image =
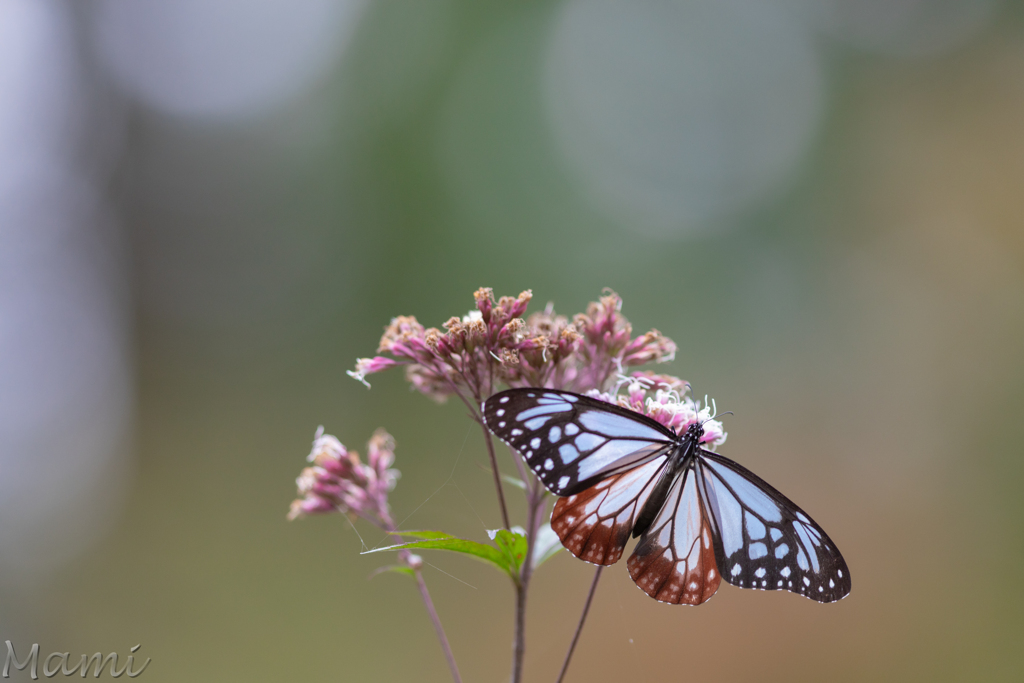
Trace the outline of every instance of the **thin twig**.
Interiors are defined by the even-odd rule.
[[[445,380],[454,394],[458,396],[468,408],[473,419],[479,422],[480,418],[478,410],[479,406],[474,406],[462,393],[454,382],[442,371],[437,373],[444,377]]]
[[[412,554],[408,549],[399,551],[398,557],[400,561],[413,570],[418,589],[441,645],[453,677],[454,683],[462,683],[461,676],[447,637],[424,580],[418,563],[411,562]],[[391,533],[395,532],[395,524],[389,513],[385,511],[381,517],[381,522],[380,526]],[[402,535],[395,535],[397,539],[404,542]]]
[[[589,611],[594,594],[604,566],[598,566],[596,570],[581,616],[556,683],[562,683],[566,673]]]
[[[527,594],[527,587],[518,581],[515,585],[516,597],[516,612],[511,679],[511,683],[521,683],[523,671],[523,664],[525,652],[525,617]]]
[[[476,395],[477,406],[473,405],[458,389],[457,385],[445,376],[448,383],[455,394],[460,398],[470,411],[470,417],[481,425],[489,455],[503,522],[503,526],[507,531],[511,527],[501,483],[496,457],[489,432],[477,407],[481,402]],[[464,379],[468,382],[463,372],[459,370]]]
[[[523,481],[524,485],[529,485],[530,478],[521,456],[516,450],[509,446],[509,450],[513,461],[518,471],[521,480]]]
[[[420,569],[416,568],[414,571],[417,584],[421,596],[439,639],[453,677],[455,683],[461,683],[461,677],[456,662],[446,635],[434,606]]]
[[[522,679],[525,654],[525,630],[527,597],[534,566],[534,549],[544,507],[544,491],[538,481],[527,482],[528,487],[527,494],[528,511],[527,524],[527,551],[521,570],[519,580],[516,584],[516,606],[515,633],[512,676],[512,683],[519,683]]]
[[[511,528],[500,477],[501,476],[499,471],[491,435],[485,424],[481,420],[480,422],[491,463],[491,467],[503,521],[503,527],[507,530]]]

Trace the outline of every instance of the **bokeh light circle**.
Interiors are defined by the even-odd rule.
[[[102,61],[121,86],[152,107],[171,114],[198,117],[236,118],[259,113],[300,95],[335,63],[365,3],[361,0],[297,0],[286,3],[246,0],[179,0],[175,2],[105,0],[96,6],[94,14],[94,39]]]
[[[555,21],[550,38],[544,76],[546,108],[561,151],[595,203],[631,227],[653,235],[680,235],[706,229],[713,220],[768,198],[788,183],[815,134],[823,108],[823,78],[811,37],[796,17],[772,2],[661,2],[652,0],[630,3],[574,0],[566,4]]]

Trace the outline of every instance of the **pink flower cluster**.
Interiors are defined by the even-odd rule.
[[[598,302],[591,302],[586,311],[569,319],[554,312],[552,305],[523,319],[532,294],[528,289],[516,297],[502,297],[496,301],[490,288],[481,288],[474,293],[477,308],[462,318],[452,317],[443,326],[443,331],[436,328],[425,329],[413,316],[396,317],[383,335],[377,352],[388,355],[359,359],[350,375],[366,384],[366,376],[399,365],[406,366],[407,379],[421,392],[440,401],[455,393],[472,407],[495,392],[499,382],[512,387],[534,386],[578,391],[607,390],[624,367],[672,360],[677,345],[655,329],[633,338],[631,325],[621,313],[621,298],[609,290]]]
[[[390,467],[394,462],[394,439],[383,429],[377,430],[368,442],[367,463],[362,462],[357,452],[347,450],[336,437],[324,433],[322,426],[317,431],[312,450],[308,459],[313,465],[304,469],[296,481],[300,498],[292,502],[288,519],[300,518],[310,514],[340,512],[360,517],[387,529],[393,528],[388,505],[388,494],[394,487],[400,472]]]
[[[709,406],[702,406],[686,394],[690,387],[685,381],[670,375],[661,375],[649,372],[637,372],[628,377],[620,375],[618,386],[611,392],[589,391],[587,395],[633,410],[649,417],[679,434],[683,433],[694,423],[701,422],[705,432],[699,443],[712,450],[726,441],[727,435],[721,422],[715,419]]]
[[[643,372],[619,377],[617,386],[611,391],[588,391],[587,395],[627,408],[648,417],[680,434],[699,421],[705,430],[699,442],[713,450],[725,442],[727,435],[721,422],[716,419],[709,405],[701,408],[700,403],[685,395],[691,386],[677,377]]]

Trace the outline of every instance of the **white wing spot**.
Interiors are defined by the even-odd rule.
[[[761,583],[762,587],[766,587],[767,583],[767,581],[763,579]]]
[[[496,415],[499,417],[503,416],[505,414],[505,410],[503,409],[499,409],[496,411]]]
[[[803,576],[803,582],[805,586],[809,586],[810,585],[810,581],[809,578],[805,576],[804,578]]]
[[[508,402],[509,401],[509,397],[507,396],[505,396],[499,399],[499,403],[504,404]]]
[[[838,577],[841,578],[843,577],[843,573],[841,569],[840,568],[837,572]]]
[[[778,588],[783,586],[783,580],[780,579],[777,583]]]
[[[540,447],[541,440],[539,437],[534,437],[530,442],[530,446],[535,449]]]
[[[502,421],[498,423],[498,427],[500,428],[504,428],[506,426],[506,422],[504,421]]]
[[[789,566],[785,567],[780,571],[780,575],[784,577],[784,578],[788,578],[791,573],[791,570]]]
[[[766,575],[766,571],[764,567],[759,567],[755,572],[755,576],[758,578],[762,578]]]
[[[770,533],[773,541],[777,541],[782,535],[781,530],[774,527],[770,529]]]
[[[561,436],[561,429],[558,425],[551,427],[549,432],[548,437],[549,442],[553,444],[560,440]]]
[[[568,436],[572,436],[576,435],[579,431],[579,427],[574,423],[570,423],[565,426],[565,434]]]
[[[516,428],[511,430],[511,435],[514,436],[519,436],[523,434],[523,430]],[[502,423],[503,427],[504,423]]]
[[[554,465],[554,464],[551,458],[549,458],[545,460],[544,464],[544,468],[547,470],[552,470]]]
[[[731,571],[731,575],[736,576],[741,573],[742,569],[741,565],[737,562],[733,567]]]
[[[748,549],[748,554],[751,560],[755,560],[767,556],[767,548],[765,544],[759,542],[757,543],[752,543]]]
[[[818,587],[819,592],[823,592],[823,586],[819,585],[819,589]]]
[[[780,545],[775,549],[775,556],[777,559],[781,559],[787,555],[789,549],[787,544],[784,543]]]
[[[829,585],[830,589],[834,588],[835,584],[834,585],[834,580],[830,579],[829,581]]]
[[[558,487],[561,489],[566,487],[569,482],[570,478],[571,477],[565,476],[564,476],[559,479],[558,483]]]

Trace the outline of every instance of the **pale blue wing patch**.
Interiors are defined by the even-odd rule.
[[[596,433],[602,434],[610,438],[627,438],[660,441],[665,440],[665,434],[650,427],[642,422],[614,413],[597,410],[590,410],[580,415],[579,422],[582,427]]]

